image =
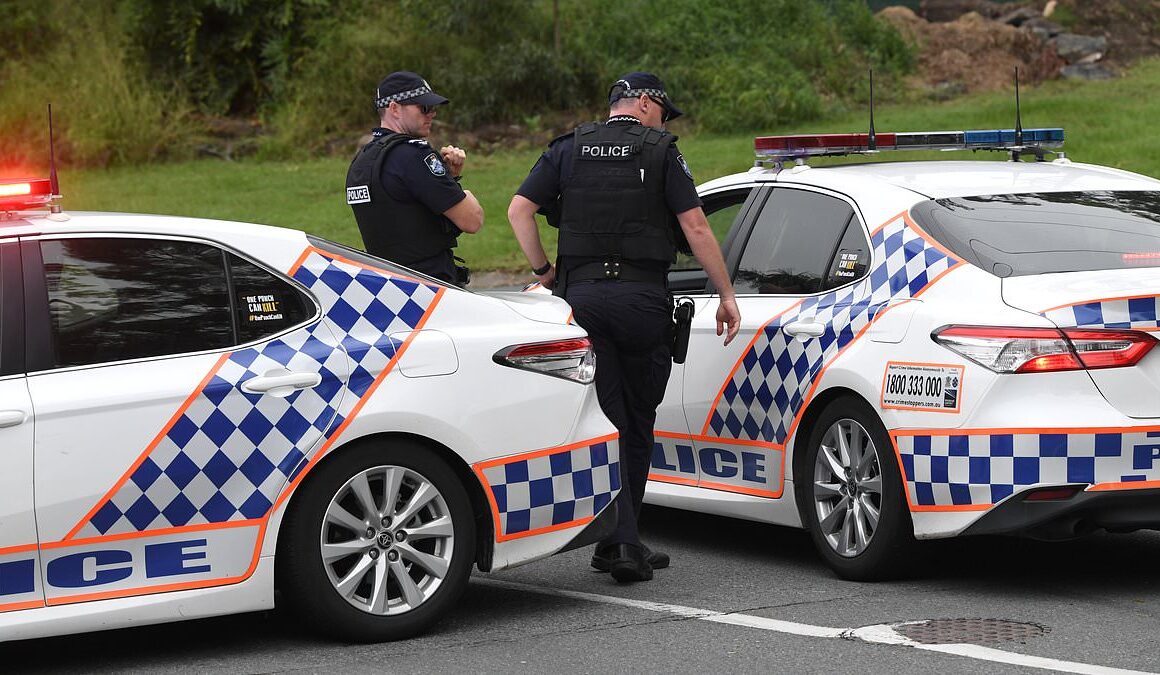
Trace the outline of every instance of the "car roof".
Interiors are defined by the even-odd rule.
[[[107,212],[65,212],[61,214],[51,214],[46,211],[20,213],[10,220],[0,220],[0,238],[44,234],[63,234],[79,232],[94,232],[157,234],[215,238],[228,238],[235,236],[301,240],[303,235],[301,231],[285,228],[249,223],[177,216]]]
[[[780,171],[773,169],[759,168],[710,181],[699,186],[702,193],[744,182],[771,182],[804,184],[845,191],[852,187],[868,188],[884,183],[907,190],[929,199],[983,195],[1102,190],[1143,191],[1160,189],[1160,181],[1143,175],[1108,167],[1057,160],[1048,162],[966,161],[940,161],[876,162],[808,168],[793,167]]]

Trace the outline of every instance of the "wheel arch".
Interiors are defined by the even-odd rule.
[[[383,432],[360,437],[349,441],[327,452],[318,462],[320,466],[356,449],[383,444],[402,439],[422,445],[429,449],[449,467],[462,482],[473,510],[476,524],[475,563],[481,571],[490,571],[494,547],[494,527],[489,502],[478,479],[467,463],[457,454],[445,445],[428,437],[404,432]],[[297,499],[303,491],[300,484],[291,495],[284,511],[295,508]],[[278,530],[279,546],[286,535],[286,527]],[[303,480],[303,484],[312,479],[316,465]],[[277,572],[279,556],[275,556],[275,579],[279,578]]]

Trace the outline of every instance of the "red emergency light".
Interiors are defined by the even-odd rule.
[[[41,179],[37,178],[7,179],[0,178],[0,211],[12,211],[43,207],[51,203],[54,196],[50,179],[46,178]]]

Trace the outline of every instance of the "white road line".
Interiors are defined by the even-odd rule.
[[[1129,670],[1041,657],[968,644],[924,644],[916,642],[898,633],[889,624],[856,628],[837,628],[786,621],[742,613],[729,613],[684,606],[589,593],[475,576],[471,582],[487,586],[606,604],[624,606],[688,618],[808,637],[853,639],[871,643],[901,646],[992,662],[1085,675],[1148,675],[1146,671]]]

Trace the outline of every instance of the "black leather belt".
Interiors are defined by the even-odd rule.
[[[606,280],[629,281],[651,282],[663,285],[667,282],[667,273],[663,271],[652,270],[639,267],[625,261],[609,260],[585,263],[568,270],[567,275],[568,283],[595,280]]]

